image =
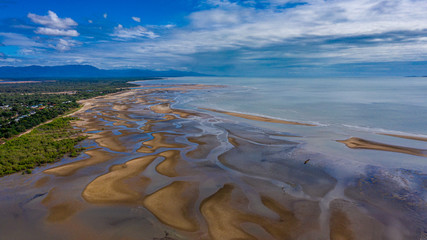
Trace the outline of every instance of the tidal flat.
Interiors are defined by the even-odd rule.
[[[0,239],[213,239],[217,240],[240,239],[427,239],[426,175],[412,170],[372,167],[362,173],[340,172],[340,164],[335,167],[328,166],[328,155],[308,153],[304,147],[311,128],[316,129],[316,124],[277,120],[269,118],[225,111],[211,108],[187,109],[175,107],[175,96],[191,91],[206,91],[224,88],[223,86],[194,84],[177,85],[152,85],[83,101],[84,107],[73,115],[80,119],[74,126],[83,131],[89,138],[80,144],[88,149],[76,159],[65,158],[60,162],[35,169],[31,175],[14,174],[0,179]],[[347,151],[355,151],[359,148],[425,157],[424,150],[359,139],[342,141],[350,147]],[[287,131],[277,131],[252,124],[248,121],[288,125]],[[346,145],[331,141],[344,149]]]

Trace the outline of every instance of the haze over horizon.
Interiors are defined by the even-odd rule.
[[[74,1],[60,1],[46,0],[34,2],[19,0],[14,1],[0,0],[0,66],[20,66],[37,65],[46,66],[79,64],[90,65],[103,69],[124,69],[177,70],[219,75],[244,76],[378,76],[427,75],[427,2],[418,0],[373,0],[369,1],[351,0],[336,0],[330,1],[318,0],[296,1],[282,0],[205,0],[113,1],[91,2],[78,0]]]

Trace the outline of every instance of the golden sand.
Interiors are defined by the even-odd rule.
[[[115,157],[115,154],[110,153],[100,149],[96,149],[92,150],[89,150],[84,153],[90,156],[90,158],[67,164],[52,168],[45,170],[44,173],[56,175],[61,176],[68,176],[73,174],[80,169],[86,167],[90,166],[110,160]]]
[[[161,156],[165,158],[166,159],[156,166],[156,171],[161,174],[170,177],[175,177],[179,174],[177,174],[175,168],[179,161],[183,161],[180,155],[180,151],[176,150],[169,150],[171,151],[166,151],[159,154],[159,156]]]
[[[395,137],[407,139],[421,141],[427,141],[427,138],[423,137],[414,136],[406,135],[389,134],[383,133],[379,133],[377,134],[383,135]]]
[[[144,199],[144,206],[158,218],[162,222],[175,228],[187,231],[196,231],[198,228],[198,224],[194,214],[194,204],[198,197],[198,184],[187,182],[177,181],[163,188],[148,196]]]
[[[201,114],[199,114],[194,112],[178,109],[174,109],[170,107],[170,103],[159,103],[161,104],[154,105],[150,107],[150,111],[151,110],[156,113],[165,114],[175,114],[182,118],[187,118],[191,116],[197,116]]]
[[[154,111],[152,112],[161,113],[172,113],[172,110],[169,103],[163,103],[155,105],[154,105],[150,107],[150,110]]]
[[[161,133],[152,133],[153,139],[145,142],[144,143],[146,146],[142,146],[141,148],[137,150],[138,152],[147,153],[154,153],[157,149],[162,148],[182,148],[186,147],[186,145],[178,143],[175,142],[174,139],[181,135],[177,134],[166,133],[161,132]],[[148,146],[151,146],[151,148],[147,147]]]
[[[246,114],[233,112],[219,110],[207,108],[199,108],[201,109],[214,112],[220,113],[236,117],[257,121],[268,122],[272,123],[289,124],[295,125],[310,126],[316,126],[316,125],[304,123],[296,122],[292,121],[288,121],[277,119],[259,116]]]
[[[227,184],[217,192],[202,202],[200,209],[208,224],[209,228],[209,232],[212,239],[225,240],[230,239],[258,239],[242,229],[241,224],[247,222],[259,225],[275,239],[294,239],[297,234],[301,232],[301,230],[299,222],[292,212],[288,210],[272,199],[267,197],[262,197],[263,204],[271,210],[278,214],[279,219],[272,219],[241,210],[238,208],[247,207],[249,201],[243,196],[241,190],[237,191],[237,197],[232,195],[235,188],[233,185]]]
[[[123,142],[118,139],[125,136],[126,136],[130,134],[129,132],[124,131],[123,130],[121,135],[116,135],[111,131],[104,131],[102,132],[89,135],[89,139],[94,139],[96,143],[98,143],[101,147],[105,147],[113,151],[122,152],[126,152],[127,148]]]
[[[120,111],[125,111],[129,109],[129,105],[127,104],[114,104],[112,108],[113,110]]]
[[[344,143],[347,147],[355,149],[364,149],[377,150],[384,151],[395,152],[414,155],[419,156],[427,157],[427,150],[412,148],[400,146],[386,144],[367,140],[359,138],[353,137],[346,140],[340,140],[336,141],[339,142]]]
[[[137,175],[143,171],[157,156],[145,156],[127,162],[123,164],[113,166],[107,174],[100,176],[87,185],[82,194],[82,197],[87,201],[93,203],[105,203],[128,202],[133,202],[137,200],[141,197],[137,192],[131,190],[123,181],[124,180]]]

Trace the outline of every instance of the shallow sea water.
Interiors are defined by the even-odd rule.
[[[81,144],[89,149],[76,159],[66,158],[59,162],[35,169],[31,175],[14,174],[0,179],[0,239],[270,239],[425,239],[427,235],[427,170],[426,157],[394,152],[350,148],[336,141],[355,137],[392,145],[422,149],[427,149],[427,142],[387,136],[378,133],[425,136],[427,132],[422,126],[427,114],[425,96],[427,85],[423,79],[414,78],[384,79],[262,79],[193,77],[139,82],[142,86],[131,92],[98,99],[92,108],[77,115],[84,121],[76,125],[84,130],[90,137]],[[201,109],[205,108],[256,115],[318,125],[308,126],[273,123],[257,121]],[[193,90],[177,90],[170,84],[217,84],[225,87],[210,87]]]

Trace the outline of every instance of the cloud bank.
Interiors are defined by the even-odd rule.
[[[107,20],[79,24],[71,18],[61,18],[51,11],[44,17],[29,12],[28,17],[33,23],[40,25],[33,33],[54,38],[45,40],[51,48],[64,52],[59,57],[47,52],[37,51],[38,61],[44,64],[51,64],[50,59],[55,62],[68,61],[82,62],[104,68],[136,67],[149,68],[184,69],[216,74],[221,73],[238,75],[243,73],[252,74],[276,73],[278,75],[291,72],[296,74],[306,72],[310,69],[331,69],[337,65],[355,66],[383,64],[393,66],[397,63],[427,62],[427,2],[419,0],[292,0],[253,0],[249,1],[229,0],[203,0],[198,2],[195,10],[183,17],[183,23],[170,22],[157,25],[141,25],[141,18],[130,15],[126,16],[127,22],[111,22]],[[35,48],[42,48],[38,44],[47,45],[34,37],[22,35],[20,41]],[[3,32],[3,44],[19,37]],[[78,37],[79,41],[71,40]],[[102,17],[107,18],[106,12]]]

